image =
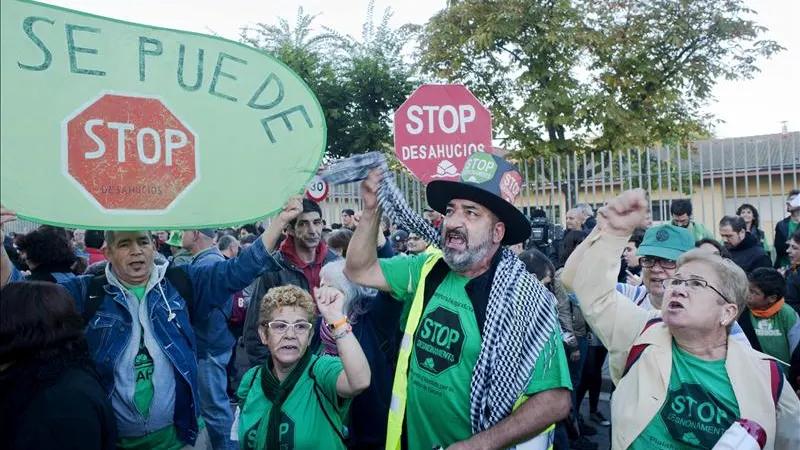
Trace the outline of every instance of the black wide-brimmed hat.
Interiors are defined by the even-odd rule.
[[[526,217],[513,203],[521,192],[521,176],[513,165],[501,158],[489,153],[477,152],[472,154],[466,162],[462,171],[460,181],[434,180],[427,185],[426,194],[429,205],[438,212],[445,214],[448,203],[454,199],[470,200],[480,204],[493,212],[505,225],[506,229],[502,244],[511,245],[526,241],[531,233],[530,221]]]

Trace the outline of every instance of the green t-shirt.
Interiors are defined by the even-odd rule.
[[[144,343],[144,330],[139,343],[139,350],[134,361],[135,381],[134,403],[144,418],[148,417],[154,394],[154,385],[152,380],[153,368],[153,360]],[[175,426],[170,426],[140,437],[130,438],[121,438],[118,443],[118,448],[126,450],[178,450],[185,445],[179,441]],[[141,303],[145,296],[146,286],[126,287],[137,299]]]
[[[798,315],[791,306],[784,304],[782,308],[770,318],[760,318],[756,317],[750,312],[750,318],[756,335],[763,352],[778,359],[787,363],[791,360],[791,354],[798,344],[798,339],[800,339],[800,325]],[[789,366],[781,364],[788,376]]]
[[[450,272],[439,286],[424,310],[414,337],[414,346],[409,364],[406,413],[409,450],[428,449],[437,444],[444,447],[472,436],[470,420],[470,380],[480,352],[481,336],[471,301],[464,288],[470,279]],[[533,376],[524,394],[529,395],[553,388],[571,388],[568,366],[563,348],[558,337],[561,331],[556,329],[537,360]],[[396,298],[410,304],[419,281],[422,267],[428,256],[424,254],[380,260],[381,269]]]
[[[320,408],[314,390],[314,382],[309,375],[307,367],[283,405],[280,427],[280,450],[307,450],[328,449],[345,450],[344,445]],[[266,368],[262,365],[250,369],[244,376],[237,392],[240,408],[237,423],[234,425],[241,449],[262,450],[266,444],[267,423],[272,404],[263,394],[260,378]],[[336,390],[336,382],[343,368],[340,358],[326,355],[320,357],[313,369],[320,390],[321,400],[331,418],[340,430],[351,400],[339,397]],[[313,356],[309,366],[318,358]]]
[[[661,409],[628,449],[631,450],[682,450],[711,449],[725,432],[739,416],[738,404],[725,367],[725,360],[707,361],[695,357],[679,349],[673,340],[673,362],[668,395]]]

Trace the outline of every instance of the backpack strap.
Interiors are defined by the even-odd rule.
[[[314,392],[319,406],[331,426],[346,448],[347,444],[346,438],[338,426],[334,422],[322,402],[321,396],[327,400],[329,404],[335,407],[334,402],[330,399],[327,396],[321,389],[314,374],[313,370],[316,364],[320,359],[318,356],[311,365],[309,369],[309,376],[312,380],[314,385]]]
[[[102,274],[89,279],[82,315],[84,321],[87,325],[100,307],[101,306],[106,293],[104,287],[107,283],[106,275]]]
[[[627,357],[622,377],[626,375],[635,362],[640,358],[644,351],[651,344],[637,344],[632,346]],[[647,329],[656,324],[662,322],[662,318],[655,318],[648,321],[645,325],[639,336],[643,335]]]
[[[750,343],[753,349],[760,352],[763,352],[761,345],[755,332],[750,314],[750,308],[745,308],[743,312],[740,316],[740,320],[737,321],[746,337]]]
[[[185,302],[187,308],[187,312],[191,319],[194,308],[194,299],[192,282],[187,271],[177,266],[173,266],[166,269],[165,277],[176,289]]]
[[[777,361],[770,359],[771,391],[775,407],[777,408],[778,403],[781,395],[784,383],[784,378],[782,370],[779,365]]]

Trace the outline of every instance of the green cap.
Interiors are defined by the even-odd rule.
[[[169,238],[166,243],[171,246],[178,247],[182,247],[182,243],[183,233],[182,231],[172,231],[170,234]]]
[[[645,234],[642,242],[637,251],[637,255],[642,257],[649,256],[675,261],[684,253],[694,248],[695,244],[694,238],[690,232],[684,228],[669,224],[648,229]]]

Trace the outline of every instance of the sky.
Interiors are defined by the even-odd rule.
[[[765,37],[779,42],[786,50],[769,60],[759,61],[761,72],[752,79],[744,81],[721,81],[714,91],[715,101],[707,110],[723,121],[714,131],[718,137],[748,136],[780,132],[785,120],[789,131],[800,131],[800,27],[793,27],[792,21],[800,17],[800,0],[747,0],[748,6],[758,12],[757,21],[770,29]],[[213,32],[223,37],[237,40],[240,27],[258,22],[275,23],[278,17],[284,17],[293,25],[299,7],[303,6],[305,13],[319,14],[316,23],[359,38],[370,0],[227,0],[220,2],[199,0],[45,0],[49,3],[96,14],[139,23],[204,33]],[[447,0],[376,0],[374,19],[379,21],[386,6],[394,10],[393,25],[397,26],[407,23],[423,24],[435,13],[445,6]]]

